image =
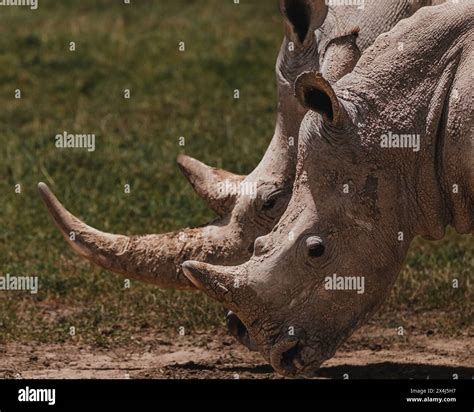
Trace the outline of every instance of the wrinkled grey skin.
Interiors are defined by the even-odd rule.
[[[164,288],[192,289],[193,285],[183,274],[180,264],[189,259],[204,261],[209,263],[230,265],[242,263],[252,255],[255,239],[268,233],[282,215],[288,203],[295,178],[299,126],[307,111],[293,95],[293,84],[298,75],[308,70],[321,70],[328,79],[333,82],[352,70],[360,56],[359,49],[364,49],[373,42],[378,35],[394,26],[399,20],[412,14],[417,8],[429,2],[423,1],[412,5],[409,0],[366,0],[365,9],[359,10],[354,7],[326,8],[324,0],[281,0],[281,7],[285,22],[286,35],[281,48],[276,67],[278,96],[278,108],[275,132],[267,152],[255,170],[249,176],[238,176],[223,170],[211,168],[188,156],[180,156],[178,164],[196,191],[221,218],[203,227],[186,229],[171,233],[140,236],[113,235],[93,229],[75,217],[64,208],[45,184],[39,184],[39,191],[53,219],[72,248],[79,254],[105,269]],[[230,194],[220,190],[224,181],[251,187],[256,186],[256,197],[244,193]],[[232,334],[237,335],[238,321],[229,324]],[[247,337],[236,337],[249,346]],[[357,27],[361,31],[357,39]]]
[[[373,46],[366,51],[353,71],[332,86],[320,74],[305,73],[296,81],[295,92],[302,104],[310,109],[301,126],[296,181],[287,210],[271,233],[256,240],[254,256],[243,265],[231,267],[217,266],[196,262],[184,262],[185,273],[196,286],[234,311],[243,322],[263,355],[280,374],[291,376],[311,376],[327,358],[332,357],[339,345],[372,315],[388,295],[397,277],[412,239],[417,235],[432,239],[443,239],[446,226],[451,225],[462,235],[474,232],[474,169],[472,83],[474,64],[474,3],[426,8],[400,23],[390,32],[379,37]],[[381,147],[381,136],[388,132],[421,134],[421,151]],[[365,278],[365,293],[359,294],[353,290],[331,290],[325,287],[325,278],[334,274],[341,276],[359,276]],[[349,193],[344,193],[344,184],[349,186]]]

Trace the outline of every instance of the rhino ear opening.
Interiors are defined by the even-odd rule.
[[[306,72],[300,75],[297,79],[295,85],[295,95],[302,106],[306,108],[322,115],[324,120],[328,121],[334,125],[339,125],[342,118],[342,106],[333,89],[329,82],[319,73]]]
[[[300,44],[303,44],[308,37],[309,34],[317,29],[323,24],[328,12],[328,7],[325,0],[280,0],[280,9],[282,14],[286,20],[288,27],[288,34],[292,41],[296,41]]]
[[[314,111],[316,111],[322,114],[328,118],[332,122],[334,119],[334,113],[332,103],[330,98],[324,91],[313,88],[309,88],[304,91],[304,99],[306,106],[310,108]]]

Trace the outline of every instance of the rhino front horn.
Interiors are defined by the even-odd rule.
[[[250,289],[246,283],[245,279],[240,273],[233,271],[236,267],[231,268],[222,266],[217,266],[195,261],[187,261],[183,263],[182,268],[185,275],[191,282],[194,286],[204,292],[212,298],[222,303],[231,309],[234,310],[247,300]]]

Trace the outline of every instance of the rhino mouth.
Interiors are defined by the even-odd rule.
[[[273,345],[270,351],[270,362],[273,368],[279,373],[284,376],[294,378],[313,378],[319,369],[322,362],[319,358],[310,360],[306,357],[309,351],[314,354],[313,350],[306,347],[302,341],[296,338],[285,339]],[[255,341],[249,333],[247,328],[237,315],[231,311],[229,311],[226,318],[228,332],[240,343],[252,351],[258,351],[258,347]]]
[[[321,366],[323,359],[319,352],[301,340],[296,338],[290,338],[282,340],[274,345],[270,351],[270,362],[273,368],[279,373],[284,376],[294,378],[313,378]]]

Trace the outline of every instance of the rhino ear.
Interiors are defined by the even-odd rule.
[[[319,73],[305,72],[298,77],[295,84],[295,95],[301,105],[305,108],[321,114],[325,121],[337,126],[342,122],[343,112],[343,107],[330,83]]]
[[[280,10],[286,21],[287,25],[287,33],[290,39],[299,44],[303,44],[308,38],[309,40],[311,34],[323,24],[328,12],[328,7],[325,0],[280,0]]]

